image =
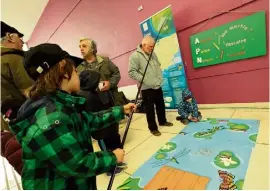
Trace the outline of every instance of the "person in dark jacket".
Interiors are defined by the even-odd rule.
[[[98,112],[102,110],[108,109],[107,105],[104,105],[99,96],[98,95],[100,92],[97,91],[100,80],[100,73],[92,70],[88,70],[81,72],[79,77],[80,79],[80,89],[79,95],[85,96],[86,100],[86,111],[93,112]],[[108,150],[111,151],[117,148],[122,148],[120,136],[118,136],[118,126],[117,126],[113,124],[111,127],[105,129],[101,129],[97,131],[95,131],[92,135],[93,138],[97,140],[100,148],[104,151]],[[116,174],[120,174],[124,168],[125,169],[127,167],[126,163],[118,163],[118,167],[116,173]],[[108,172],[107,175],[110,176],[112,172]]]
[[[87,70],[93,70],[99,72],[101,76],[100,77],[100,85],[99,91],[104,93],[100,93],[99,95],[103,104],[110,104],[111,106],[122,105],[123,103],[122,95],[118,90],[118,84],[121,78],[121,75],[119,69],[108,57],[97,55],[98,50],[97,49],[97,44],[94,40],[87,38],[82,38],[79,45],[81,53],[84,59],[84,61],[76,68],[79,74],[80,72]]]
[[[177,116],[176,120],[178,120],[182,122],[182,123],[186,125],[190,122],[197,122],[201,120],[202,118],[201,114],[198,110],[198,108],[196,100],[193,96],[191,92],[187,89],[186,89],[182,91],[182,99],[183,99],[180,103],[178,108],[178,112],[179,116]]]
[[[97,44],[94,40],[87,38],[82,38],[79,45],[81,53],[83,57],[84,61],[76,68],[79,74],[85,71],[95,71],[100,73],[100,79],[98,91],[98,95],[102,103],[104,109],[108,109],[114,106],[121,105],[125,104],[123,98],[118,90],[118,84],[121,78],[120,72],[118,67],[107,57],[102,57],[104,56],[97,55],[98,50],[97,48]],[[104,139],[105,145],[108,150],[112,150],[116,148],[121,148],[119,129],[119,125],[120,124],[116,123],[111,126],[115,126],[113,129],[116,131],[108,137]]]
[[[12,119],[17,116],[17,111],[26,99],[24,91],[28,88],[32,86],[34,82],[29,76],[25,70],[23,63],[24,50],[22,51],[23,42],[22,38],[24,35],[14,28],[5,23],[6,22],[1,21],[1,82],[1,130],[9,130],[8,125],[8,121]]]
[[[10,165],[14,167],[18,174],[21,174],[23,166],[22,155],[22,150],[21,146],[16,139],[14,135],[10,132],[9,125],[9,121],[15,119],[17,115],[17,112],[26,99],[25,90],[32,86],[34,82],[29,76],[26,71],[23,64],[24,51],[22,49],[24,43],[22,39],[24,35],[18,31],[18,30],[2,21],[1,22],[1,77],[1,155],[6,158]]]

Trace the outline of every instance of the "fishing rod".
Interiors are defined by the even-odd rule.
[[[155,44],[154,42],[153,50],[151,52],[147,61],[147,64],[144,72],[143,75],[142,79],[139,86],[135,100],[135,104],[137,104],[140,93],[142,87],[143,81],[145,77],[152,55],[154,51],[155,46],[159,37],[160,33],[168,18],[171,13],[169,13],[165,18],[159,30],[158,34],[155,39]],[[127,136],[128,132],[131,122],[134,112],[135,111],[132,111],[129,116],[129,117],[125,130],[122,141],[122,147],[124,148],[125,141]],[[117,168],[117,165],[116,165],[112,174],[108,185],[107,190],[111,190],[115,176]]]

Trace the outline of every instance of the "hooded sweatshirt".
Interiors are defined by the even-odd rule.
[[[155,53],[153,51],[146,73],[145,77],[142,84],[142,90],[151,89],[158,89],[161,87],[163,79],[162,74],[161,65]],[[145,71],[149,57],[142,49],[140,44],[134,53],[130,56],[129,60],[129,64],[128,73],[130,78],[138,82],[139,83],[142,81],[143,75]]]
[[[109,110],[95,113],[85,112],[83,109],[85,102],[85,98],[79,96],[71,95],[62,91],[58,91],[53,95],[44,97],[38,100],[29,100],[25,102],[18,112],[18,116],[14,122],[10,123],[12,132],[16,135],[18,142],[22,145],[24,166],[22,174],[22,183],[23,189],[30,190],[70,190],[92,190],[96,189],[96,175],[107,172],[116,165],[116,156],[111,152],[93,152],[93,148],[91,140],[91,133],[98,129],[107,127],[111,124],[119,121],[124,118],[124,112],[122,107],[114,107]]]
[[[186,89],[182,91],[182,99],[183,99],[180,103],[178,109],[178,114],[179,114],[181,118],[183,118],[187,119],[190,114],[193,116],[191,117],[199,117],[197,103],[191,92],[187,89]],[[191,102],[185,101],[190,98],[192,98],[192,100]]]

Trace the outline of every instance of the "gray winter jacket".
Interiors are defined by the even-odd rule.
[[[160,65],[160,63],[155,53],[153,52],[152,56],[149,63],[145,77],[143,81],[142,88],[142,90],[151,89],[158,89],[161,87],[163,78],[162,77],[162,71]],[[139,83],[141,82],[149,57],[147,54],[145,54],[139,45],[134,53],[130,56],[129,60],[129,64],[128,73],[130,78],[137,81]]]

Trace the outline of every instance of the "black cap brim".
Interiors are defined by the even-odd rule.
[[[69,58],[73,60],[76,68],[77,67],[84,61],[82,58],[81,58],[69,55],[67,58]]]
[[[19,32],[17,32],[17,33],[20,39],[21,38],[25,35]]]

